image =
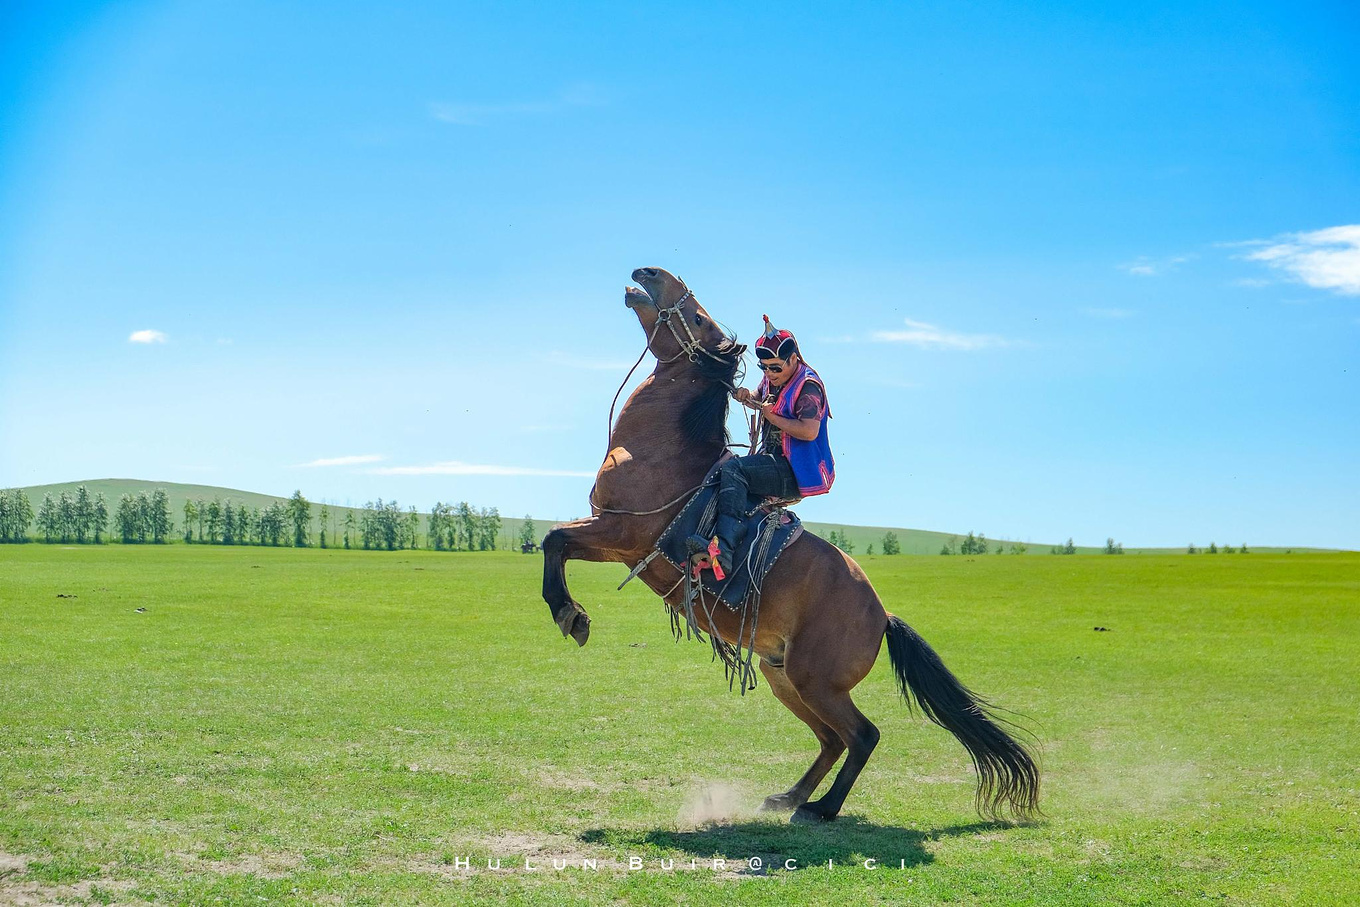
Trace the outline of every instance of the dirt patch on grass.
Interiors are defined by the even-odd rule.
[[[42,907],[95,900],[101,903],[129,905],[146,903],[128,898],[127,893],[136,883],[105,878],[84,880],[62,884],[51,883],[26,878],[29,865],[40,861],[32,857],[0,851],[0,903],[9,907]]]
[[[301,859],[294,855],[285,853],[248,854],[229,859],[215,860],[207,860],[193,854],[177,853],[188,871],[221,875],[251,875],[265,879],[278,879],[288,877],[301,863]]]

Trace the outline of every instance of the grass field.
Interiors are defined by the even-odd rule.
[[[856,696],[883,734],[838,823],[812,828],[753,813],[762,796],[788,788],[814,757],[812,735],[762,687],[743,697],[732,694],[701,644],[672,642],[660,603],[635,584],[618,593],[619,566],[573,565],[573,589],[595,620],[584,650],[561,638],[538,594],[540,559],[512,554],[377,553],[254,548],[0,546],[0,902],[211,904],[319,903],[968,904],[1348,904],[1360,899],[1360,646],[1360,555],[862,558],[889,609],[906,617],[970,686],[1033,718],[1044,744],[1046,820],[1024,827],[982,823],[972,813],[972,775],[963,750],[947,733],[911,715],[895,696],[884,655]]]

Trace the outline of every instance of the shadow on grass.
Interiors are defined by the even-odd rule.
[[[794,824],[776,819],[704,825],[692,830],[600,828],[588,829],[579,835],[580,840],[590,844],[624,848],[654,847],[668,855],[680,850],[685,858],[743,860],[760,855],[771,868],[794,858],[802,868],[833,860],[837,863],[859,862],[872,857],[882,865],[911,867],[932,862],[933,857],[924,847],[929,841],[993,831],[999,832],[1019,827],[1011,823],[982,821],[933,829],[915,829],[873,824],[853,815],[843,815],[834,822],[815,825]]]

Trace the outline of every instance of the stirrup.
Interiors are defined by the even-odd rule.
[[[708,551],[711,539],[694,533],[686,539],[686,549],[689,555],[689,561],[694,564],[706,562],[708,558]]]

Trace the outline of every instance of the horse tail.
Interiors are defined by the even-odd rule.
[[[890,661],[903,697],[910,710],[914,701],[929,720],[951,732],[969,752],[978,777],[976,804],[979,813],[988,818],[998,818],[1007,811],[1018,818],[1026,820],[1042,813],[1038,808],[1040,769],[1028,750],[1005,730],[1003,726],[1014,724],[993,714],[993,706],[963,685],[944,664],[938,655],[920,635],[898,616],[889,614],[886,635]]]

